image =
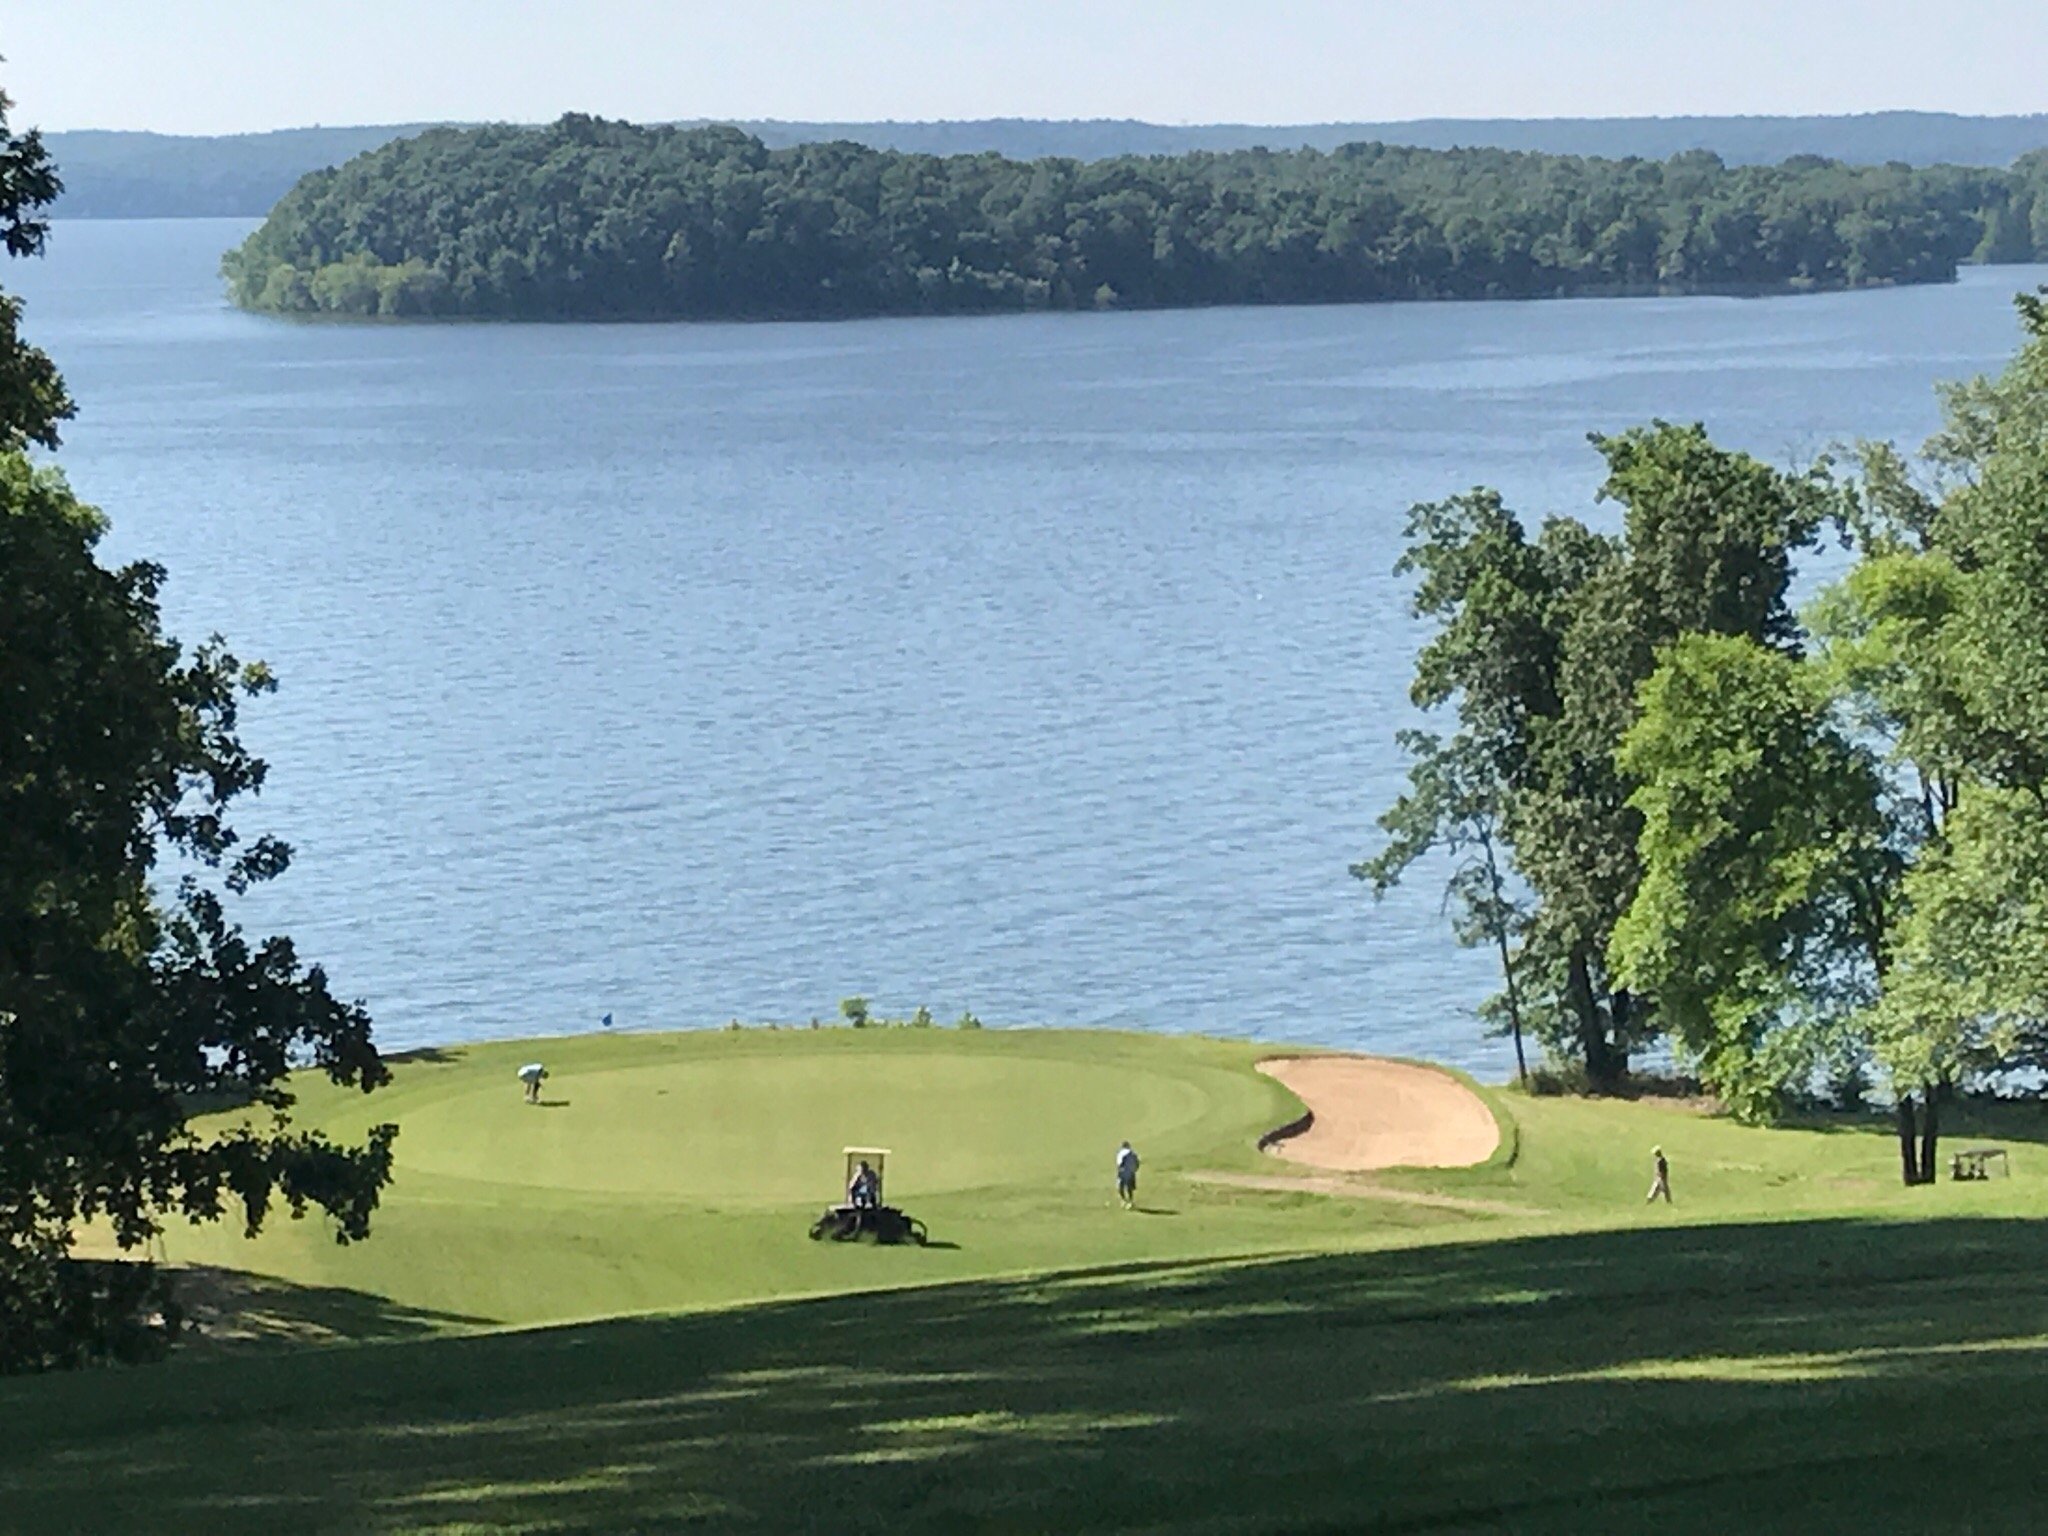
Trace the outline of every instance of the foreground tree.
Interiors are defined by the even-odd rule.
[[[109,570],[95,558],[104,519],[76,500],[57,471],[31,464],[20,444],[53,444],[69,403],[48,360],[14,339],[15,301],[0,300],[7,322],[0,362],[0,768],[0,1371],[49,1368],[102,1354],[134,1354],[159,1341],[133,1319],[153,1281],[144,1265],[91,1269],[67,1258],[78,1224],[102,1219],[123,1248],[142,1244],[170,1214],[213,1221],[234,1207],[252,1234],[275,1205],[329,1213],[341,1242],[361,1238],[390,1172],[394,1127],[380,1126],[352,1148],[291,1127],[286,1074],[306,1065],[367,1091],[388,1079],[362,1008],[334,998],[319,967],[303,968],[288,938],[249,941],[227,918],[231,898],[286,869],[289,850],[271,838],[240,839],[227,813],[265,774],[235,735],[239,701],[272,686],[263,668],[241,664],[217,639],[189,654],[162,633],[156,599],[164,572],[146,563]],[[46,230],[34,216],[58,187],[33,136],[9,137],[0,115],[0,225],[14,254],[38,253]],[[190,1122],[197,1107],[243,1105],[246,1113],[203,1132]]]
[[[50,448],[57,447],[57,424],[72,415],[72,405],[49,356],[19,339],[20,301],[0,291],[0,452],[16,450],[31,443]],[[0,245],[12,258],[39,255],[48,227],[36,215],[56,199],[62,185],[35,130],[16,136],[8,130],[9,98],[0,91]]]

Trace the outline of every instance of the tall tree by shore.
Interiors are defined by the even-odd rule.
[[[1593,441],[1610,469],[1601,496],[1622,506],[1622,532],[1602,535],[1575,519],[1551,518],[1533,539],[1496,493],[1483,491],[1414,509],[1401,571],[1418,575],[1415,611],[1439,626],[1418,659],[1413,698],[1421,708],[1456,710],[1458,751],[1498,808],[1498,848],[1531,898],[1515,919],[1518,942],[1502,956],[1514,989],[1511,1012],[1557,1057],[1572,1061],[1596,1089],[1618,1085],[1635,1053],[1662,1031],[1653,998],[1612,973],[1609,940],[1638,887],[1641,814],[1630,798],[1636,785],[1615,756],[1638,711],[1637,688],[1655,670],[1660,650],[1685,633],[1739,636],[1765,646],[1783,645],[1793,625],[1787,601],[1793,552],[1811,542],[1820,517],[1816,486],[1711,444],[1702,429],[1661,424]],[[1443,770],[1443,750],[1415,736],[1411,792],[1388,813],[1389,849],[1357,870],[1383,887],[1451,830],[1428,787]],[[1438,825],[1433,839],[1405,830],[1418,819]]]

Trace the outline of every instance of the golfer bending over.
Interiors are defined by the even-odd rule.
[[[548,1074],[541,1063],[529,1063],[518,1070],[517,1076],[524,1085],[524,1096],[527,1103],[536,1104],[540,1102],[541,1085]]]
[[[1124,1208],[1131,1209],[1134,1205],[1140,1160],[1128,1140],[1122,1142],[1115,1161],[1118,1196]]]

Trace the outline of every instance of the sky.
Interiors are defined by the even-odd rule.
[[[16,100],[15,125],[218,134],[292,126],[459,120],[545,121],[569,110],[640,120],[723,118],[843,121],[997,117],[1134,117],[1163,123],[1379,121],[1434,117],[1523,117],[1856,112],[1900,108],[1992,114],[2048,111],[2048,75],[2038,51],[2038,0],[1256,0],[345,0],[0,0],[0,85]]]

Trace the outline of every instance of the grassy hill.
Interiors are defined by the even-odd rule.
[[[1952,1127],[2014,1148],[2011,1181],[1900,1189],[1881,1119],[1752,1130],[1673,1105],[1489,1096],[1509,1134],[1481,1168],[1319,1180],[1342,1195],[1216,1185],[1197,1175],[1288,1171],[1250,1141],[1297,1110],[1244,1044],[1090,1032],[748,1031],[481,1047],[404,1063],[392,1090],[365,1100],[309,1092],[307,1118],[340,1129],[398,1119],[400,1172],[370,1243],[340,1250],[309,1222],[249,1243],[221,1231],[171,1233],[173,1259],[228,1266],[260,1334],[376,1341],[324,1348],[204,1345],[159,1368],[0,1382],[0,1530],[385,1530],[974,1529],[1819,1530],[1887,1520],[1947,1531],[2030,1530],[2048,1405],[2048,1301],[2040,1176],[2048,1118],[2034,1105]],[[834,1192],[843,1142],[891,1146],[889,1197],[929,1222],[936,1246],[887,1250],[805,1242],[805,1219]],[[1114,1208],[1108,1154],[1128,1134],[1147,1157],[1140,1214]],[[1670,1153],[1678,1205],[1642,1205],[1651,1142]],[[538,1054],[554,1070],[542,1108],[522,1104],[513,1069]],[[701,1310],[504,1332],[480,1328],[679,1308]]]

